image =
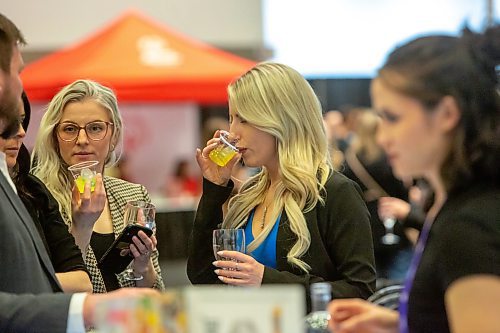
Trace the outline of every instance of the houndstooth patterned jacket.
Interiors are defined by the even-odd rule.
[[[141,200],[150,202],[149,195],[145,187],[139,184],[135,184],[113,177],[103,176],[103,183],[105,188],[110,211],[112,219],[113,229],[116,238],[124,228],[124,211],[126,203],[133,200]],[[89,245],[85,260],[86,265],[91,277],[94,293],[105,293],[106,290],[103,278],[97,266],[97,260],[91,247]],[[151,256],[157,277],[155,282],[153,288],[160,290],[164,290],[164,284],[161,276],[161,272],[159,262],[159,254],[156,249]],[[120,275],[118,275],[118,282],[121,287],[135,287],[135,282],[126,280]],[[67,225],[71,224],[70,218],[62,214]]]

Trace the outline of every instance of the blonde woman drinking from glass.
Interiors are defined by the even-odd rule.
[[[331,168],[327,142],[320,103],[307,81],[295,70],[285,65],[274,63],[260,63],[235,81],[228,87],[230,132],[237,140],[236,145],[239,151],[226,166],[219,166],[208,157],[218,143],[220,134],[219,130],[202,150],[197,150],[196,157],[203,174],[203,194],[198,208],[190,242],[187,272],[192,283],[222,283],[239,286],[259,286],[263,284],[282,283],[302,284],[308,292],[311,282],[330,281],[334,298],[371,296],[375,283],[375,275],[373,249],[368,212],[357,185]],[[212,252],[212,232],[220,225],[224,228],[241,228],[245,230],[247,253],[225,251],[221,255],[234,261],[215,261]],[[230,177],[232,169],[241,159],[247,167],[262,167],[260,172],[245,182],[237,194],[229,202],[227,214],[223,217],[222,206],[229,196],[234,185]]]

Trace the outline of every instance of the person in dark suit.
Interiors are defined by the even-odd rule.
[[[8,169],[17,191],[18,195],[35,223],[55,269],[57,278],[65,292],[71,292],[92,291],[92,286],[88,272],[80,250],[77,246],[73,237],[70,233],[59,212],[59,205],[42,182],[36,177],[30,173],[30,153],[23,143],[31,114],[31,108],[27,95],[23,92],[22,99],[19,103],[19,114],[22,121],[17,132],[13,137],[6,140],[0,138],[4,146],[2,150],[5,154]]]
[[[397,241],[388,243],[383,241],[386,232],[383,222],[384,218],[395,218],[395,216],[384,215],[378,216],[378,205],[381,198],[389,196],[408,200],[408,191],[403,182],[394,176],[386,156],[381,146],[376,143],[376,134],[379,123],[379,116],[371,109],[364,109],[359,111],[356,119],[356,123],[351,143],[345,154],[345,161],[342,173],[357,183],[361,189],[370,214],[371,226],[375,257],[378,282],[387,283],[403,281],[412,256],[412,244],[406,236],[402,223],[396,223],[393,230],[397,237]]]
[[[263,284],[284,283],[301,284],[308,293],[312,283],[322,281],[331,283],[333,298],[356,297],[368,298],[372,293],[375,285],[375,274],[373,248],[368,211],[358,186],[346,177],[332,169],[320,104],[312,88],[298,72],[286,65],[275,63],[260,63],[232,83],[228,89],[230,112],[230,132],[235,136],[239,153],[225,166],[221,167],[209,159],[209,154],[219,143],[219,131],[203,150],[197,149],[196,157],[203,174],[203,193],[197,212],[189,247],[187,274],[193,283],[222,283],[241,286],[259,286]],[[218,260],[212,266],[212,232],[222,222],[222,228],[243,228],[247,244],[247,254],[234,251],[225,251],[222,256],[234,260],[228,261]],[[222,205],[229,197],[233,184],[230,178],[232,169],[240,157],[248,167],[262,167],[261,171],[244,183],[238,193],[229,202],[227,213],[223,215]]]
[[[85,328],[94,325],[93,311],[97,303],[111,299],[139,297],[143,295],[157,295],[154,291],[147,289],[125,289],[105,295],[71,294],[63,294],[47,252],[33,221],[18,196],[8,174],[4,153],[0,151],[0,226],[2,231],[0,235],[0,313],[0,332],[84,332]],[[19,48],[25,41],[19,29],[4,15],[0,14],[0,135],[7,139],[19,129],[19,123],[17,105],[22,93],[22,86],[19,74],[23,66],[23,62]]]

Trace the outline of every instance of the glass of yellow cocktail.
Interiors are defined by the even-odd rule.
[[[220,132],[219,143],[217,147],[210,152],[209,157],[213,162],[220,166],[225,166],[234,156],[238,152],[238,148],[235,145],[236,141],[229,132],[221,130]]]
[[[91,192],[94,191],[96,182],[96,172],[98,161],[83,161],[85,162],[77,163],[67,168],[72,174],[74,178],[75,182],[80,193],[84,193],[84,189],[86,182],[90,183]]]

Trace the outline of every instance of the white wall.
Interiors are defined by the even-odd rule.
[[[263,21],[265,42],[273,49],[275,61],[287,63],[305,75],[312,76],[371,77],[383,62],[388,52],[402,42],[417,35],[435,33],[457,34],[466,22],[473,29],[478,31],[486,26],[488,13],[487,0],[353,0],[310,0],[306,1],[284,0],[263,0]],[[494,7],[493,13],[496,19],[500,20],[500,0],[492,0]],[[282,9],[286,6],[286,14]]]
[[[101,27],[127,9],[134,8],[175,29],[194,38],[222,47],[262,47],[262,23],[261,4],[260,0],[111,0],[89,0],[81,1],[67,0],[2,0],[0,12],[10,18],[23,32],[29,43],[28,49],[54,49],[79,40],[83,37]]]

